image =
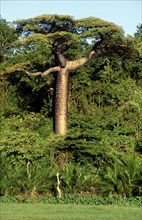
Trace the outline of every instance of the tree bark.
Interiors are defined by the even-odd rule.
[[[63,135],[67,132],[68,128],[68,103],[69,85],[69,73],[68,69],[64,68],[62,68],[58,73],[57,71],[56,87],[55,104],[55,134],[59,135]]]
[[[66,63],[65,67],[61,68],[60,69],[57,73],[56,84],[55,106],[55,121],[54,125],[55,129],[55,134],[58,135],[65,135],[68,129],[68,106],[69,88],[69,80],[70,72],[72,72],[77,69],[89,62],[89,61],[95,53],[94,51],[91,51],[88,55],[80,59],[73,61],[66,61]]]

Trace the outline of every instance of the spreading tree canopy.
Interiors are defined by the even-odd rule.
[[[90,17],[77,20],[70,16],[54,15],[44,15],[33,18],[20,20],[15,22],[16,31],[20,38],[15,43],[13,50],[13,60],[7,68],[3,68],[3,73],[12,73],[19,72],[28,74],[32,76],[46,76],[52,73],[56,73],[56,84],[55,107],[55,133],[59,135],[66,133],[68,128],[68,105],[69,83],[69,79],[70,73],[72,73],[89,62],[94,56],[101,56],[105,53],[111,53],[111,50],[119,51],[121,54],[121,49],[126,47],[122,43],[123,32],[121,28],[113,23],[102,20],[98,18]]]

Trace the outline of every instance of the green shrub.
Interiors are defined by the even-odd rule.
[[[142,186],[140,176],[142,176],[142,162],[140,158],[137,154],[123,154],[121,158],[117,159],[114,160],[114,164],[110,166],[105,167],[104,170],[102,169],[99,176],[98,177],[98,184],[100,185],[99,190],[100,190],[100,194],[103,195],[111,197],[121,195],[119,196],[128,197],[132,197],[137,195],[141,196],[142,194]]]
[[[64,194],[61,199],[56,198],[58,197],[50,196],[40,196],[32,198],[27,196],[23,197],[19,196],[4,196],[0,197],[0,202],[3,203],[35,203],[54,204],[68,204],[87,205],[110,205],[129,206],[137,206],[141,207],[142,203],[142,199],[141,197],[129,198],[119,198],[121,197],[116,198],[98,197],[89,196],[85,195],[75,194]]]

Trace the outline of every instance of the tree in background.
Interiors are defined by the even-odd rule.
[[[22,71],[35,76],[46,76],[53,72],[57,72],[56,79],[55,111],[55,134],[60,135],[66,133],[68,128],[68,107],[69,85],[69,78],[70,74],[86,64],[91,60],[93,56],[98,56],[100,55],[112,47],[112,39],[116,40],[118,36],[122,36],[122,32],[121,28],[114,24],[93,17],[76,20],[69,16],[49,15],[43,15],[35,18],[20,20],[16,22],[17,27],[16,30],[20,37],[20,39],[17,43],[17,49],[15,49],[15,53],[23,54],[34,51],[34,57],[40,48],[44,49],[45,54],[46,52],[46,59],[44,56],[43,51],[40,55],[42,62],[43,60],[44,65],[43,69],[38,68],[38,71],[33,65],[30,57],[26,56],[28,60],[26,60],[22,63],[18,63],[9,70],[9,72]],[[88,45],[88,50],[86,50],[86,45]],[[47,50],[45,52],[45,47]]]
[[[14,28],[10,27],[10,26],[6,20],[1,18],[0,16],[0,49],[1,47],[0,52],[0,62],[3,62],[7,57],[8,59],[8,54],[10,53],[10,49],[12,49],[12,45],[14,41],[18,38],[18,36],[15,31]]]
[[[137,25],[137,29],[135,35],[134,33],[135,38],[141,38],[142,40],[142,24],[138,24],[140,25]]]

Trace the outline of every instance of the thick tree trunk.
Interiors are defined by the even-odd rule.
[[[60,68],[57,67],[58,73],[57,71],[56,87],[55,106],[55,125],[54,123],[55,129],[55,134],[58,135],[65,135],[68,129],[68,106],[69,88],[69,78],[70,72],[72,72],[89,62],[89,61],[95,53],[94,51],[90,51],[86,56],[74,61],[67,61],[63,55],[59,53],[58,56],[58,58],[60,62]],[[46,76],[46,71],[45,74]]]
[[[68,103],[69,85],[69,72],[66,68],[62,68],[58,73],[57,71],[56,88],[55,106],[55,134],[59,135],[63,135],[67,132],[68,126]]]

